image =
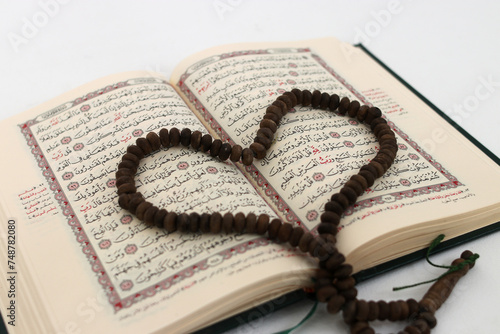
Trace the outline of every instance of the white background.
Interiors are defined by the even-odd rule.
[[[182,59],[200,50],[227,43],[295,40],[333,36],[350,43],[362,42],[367,48],[499,157],[500,97],[500,2],[494,1],[272,1],[230,0],[186,1],[15,1],[1,0],[0,5],[0,120],[24,111],[64,92],[92,80],[118,72],[144,69],[157,71],[169,76],[174,66]],[[500,302],[500,262],[498,252],[500,232],[437,255],[433,259],[438,263],[448,264],[464,250],[469,249],[482,255],[477,265],[459,284],[446,304],[437,313],[438,325],[432,333],[499,333],[500,319],[497,312]],[[420,299],[428,286],[397,293],[391,291],[392,286],[406,284],[436,277],[442,272],[421,261],[358,285],[360,297],[366,299]],[[312,304],[306,301],[236,329],[230,333],[269,333],[292,327],[307,313]],[[348,333],[339,316],[329,316],[321,305],[315,315],[295,333]],[[404,325],[377,327],[377,333],[398,332]],[[29,321],[29,317],[20,315],[18,321]]]

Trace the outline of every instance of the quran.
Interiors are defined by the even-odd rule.
[[[217,47],[182,60],[169,78],[147,71],[128,72],[102,78],[2,122],[2,156],[13,156],[13,163],[2,165],[0,215],[3,222],[1,246],[8,250],[0,268],[16,298],[1,294],[2,315],[8,329],[17,314],[30,314],[30,320],[15,323],[16,333],[49,332],[157,332],[180,333],[198,330],[284,294],[310,286],[317,264],[314,259],[299,251],[254,235],[236,234],[203,235],[196,233],[172,233],[146,225],[118,206],[114,176],[120,158],[136,139],[164,128],[188,128],[210,134],[223,141],[246,147],[252,142],[266,108],[280,94],[296,87],[333,93],[379,107],[396,135],[399,149],[393,166],[344,213],[339,227],[338,246],[359,277],[425,249],[430,241],[443,232],[449,242],[498,227],[500,204],[496,190],[500,185],[500,170],[497,159],[456,130],[423,99],[398,80],[363,49],[330,38],[303,42],[246,44]],[[136,174],[136,189],[157,205],[176,212],[236,212],[265,214],[314,232],[325,204],[333,193],[378,152],[377,142],[370,130],[354,119],[307,107],[296,107],[281,122],[274,142],[265,159],[254,159],[252,166],[221,161],[202,152],[176,147],[145,157]]]

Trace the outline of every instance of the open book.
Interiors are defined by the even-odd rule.
[[[500,203],[497,193],[500,183],[500,167],[361,49],[330,38],[290,43],[232,45],[215,48],[190,57],[177,66],[169,80],[152,72],[131,72],[102,78],[1,123],[0,152],[4,158],[0,186],[1,248],[10,250],[0,263],[1,277],[13,277],[9,284],[13,294],[1,293],[2,315],[8,329],[21,333],[118,332],[122,333],[183,332],[196,330],[293,290],[309,286],[318,263],[298,250],[252,235],[208,235],[171,233],[145,225],[117,205],[115,170],[127,147],[149,132],[172,127],[188,127],[244,147],[252,143],[265,109],[279,94],[294,88],[325,91],[379,107],[396,133],[399,149],[394,165],[343,215],[337,244],[357,273],[422,249],[441,232],[449,239],[489,226],[500,220]],[[139,191],[155,205],[177,212],[265,213],[314,231],[327,200],[364,164],[374,156],[378,148],[374,134],[357,120],[330,112],[301,107],[284,116],[267,157],[247,167],[239,163],[222,162],[202,152],[179,147],[152,154],[142,161],[135,180]]]

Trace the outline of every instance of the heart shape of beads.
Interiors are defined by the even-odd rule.
[[[355,203],[358,197],[389,169],[395,159],[398,148],[396,137],[379,108],[363,105],[346,97],[314,91],[294,89],[281,95],[267,109],[253,143],[247,148],[223,142],[219,139],[213,139],[211,135],[188,129],[161,129],[159,133],[151,132],[144,138],[138,138],[135,145],[129,146],[118,166],[116,181],[119,205],[149,225],[165,228],[169,233],[186,231],[208,233],[248,233],[266,235],[270,239],[289,244],[318,259],[319,265],[315,286],[317,300],[327,303],[328,312],[335,314],[342,310],[344,321],[351,327],[351,333],[375,333],[367,322],[375,320],[386,320],[395,321],[412,319],[412,323],[400,333],[428,333],[436,324],[434,313],[446,298],[430,294],[418,302],[413,299],[387,302],[358,300],[351,264],[345,263],[345,257],[335,246],[339,222],[346,209]],[[306,231],[301,227],[275,219],[271,220],[267,214],[219,213],[175,213],[157,207],[145,199],[135,188],[134,176],[142,158],[159,150],[180,145],[204,152],[223,161],[228,160],[248,166],[252,165],[254,159],[263,159],[270,147],[281,120],[297,104],[330,111],[356,119],[370,127],[379,142],[380,148],[374,158],[347,181],[338,193],[334,193],[326,204],[317,229],[317,235]],[[454,275],[455,283],[472,265],[467,265]],[[455,261],[464,261],[470,256],[468,253]]]

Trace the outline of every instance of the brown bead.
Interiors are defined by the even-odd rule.
[[[266,150],[269,149],[272,143],[272,141],[266,137],[257,135],[254,139],[254,142],[256,142],[264,146]]]
[[[386,119],[382,117],[378,117],[372,121],[370,125],[370,130],[371,128],[372,132],[375,132],[375,130],[379,125],[383,124],[387,125],[387,121]]]
[[[354,100],[355,101],[351,101],[347,110],[347,113],[349,117],[356,117],[357,113],[358,112],[360,108],[360,104],[358,101]]]
[[[293,230],[293,226],[289,223],[282,223],[280,227],[278,233],[278,240],[281,242],[287,242],[289,241]]]
[[[463,251],[460,257],[461,258],[465,260],[467,260],[475,254],[469,250]],[[470,263],[469,264],[469,269],[472,269],[474,267],[475,263],[476,262],[472,262]]]
[[[194,212],[193,212],[189,214],[189,231],[193,233],[194,233],[198,232],[200,225],[199,227],[200,220],[200,216],[198,213]]]
[[[134,184],[134,180],[132,176],[130,175],[124,175],[117,179],[115,184],[117,188],[122,185],[127,183]]]
[[[129,194],[134,193],[136,192],[136,188],[134,184],[132,183],[125,183],[118,187],[117,192],[118,195],[125,194]]]
[[[376,135],[378,142],[384,136],[388,136],[383,138],[390,139],[395,139],[396,137],[396,135],[392,129],[388,127],[388,128],[383,129],[379,129]]]
[[[194,131],[191,135],[191,140],[190,144],[191,146],[194,150],[198,150],[200,148],[201,144],[202,133],[199,131]]]
[[[368,318],[369,309],[368,302],[367,302],[364,300],[357,300],[356,303],[357,303],[356,308],[356,320],[361,321],[366,321]]]
[[[163,225],[167,232],[172,233],[176,231],[177,229],[177,214],[174,212],[168,212],[164,219]]]
[[[289,110],[295,106],[289,96],[285,95],[282,95],[280,96],[276,99],[282,101],[286,104],[287,110]]]
[[[373,124],[377,124],[373,129],[372,131],[374,135],[378,138],[380,134],[382,131],[386,131],[384,134],[391,133],[387,131],[391,131],[392,131],[387,123],[381,122],[379,120],[386,120],[380,117],[371,122],[373,123],[369,126],[373,127]]]
[[[360,168],[360,173],[361,175],[361,171],[366,171],[373,175],[372,176],[374,180],[377,178],[378,178],[378,170],[372,165],[368,164],[363,166]],[[368,182],[369,181],[368,178],[368,177],[367,178],[366,176]]]
[[[121,176],[117,179],[115,184],[119,195],[127,193],[131,194],[136,192],[134,178],[133,180],[133,175],[127,173],[125,175]],[[121,170],[120,168],[119,171]]]
[[[327,307],[327,311],[331,314],[335,314],[339,312],[346,301],[344,297],[341,295],[337,295],[339,294],[332,296],[328,301]]]
[[[296,100],[297,100],[297,104],[302,104],[303,98],[303,92],[300,90],[296,88],[295,88],[290,91],[294,94],[295,94]]]
[[[210,231],[210,223],[211,215],[207,213],[204,213],[200,215],[199,224],[200,231],[203,233],[209,233]]]
[[[355,285],[355,279],[351,276],[348,277],[343,279],[340,279],[335,282],[335,284],[336,288],[339,290],[347,290],[353,288]]]
[[[222,221],[223,231],[227,234],[231,233],[233,229],[234,217],[232,213],[229,212],[223,215]]]
[[[309,106],[311,104],[312,100],[312,93],[308,90],[303,90],[302,92],[303,96],[302,105],[305,106]]]
[[[343,214],[344,210],[343,208],[338,202],[334,201],[330,201],[326,203],[325,207],[325,211],[328,211],[336,213],[339,217],[340,216]]]
[[[271,104],[274,106],[278,107],[281,111],[281,115],[283,116],[287,114],[288,112],[287,106],[286,103],[280,100],[276,100]]]
[[[369,311],[368,312],[367,320],[369,321],[373,321],[377,319],[378,317],[379,310],[378,303],[374,301],[369,301],[368,304]]]
[[[164,128],[162,128],[159,132],[160,141],[163,147],[168,148],[170,145],[170,141],[168,129]]]
[[[189,217],[187,213],[182,213],[179,215],[177,215],[177,228],[179,231],[179,232],[183,233],[189,230]]]
[[[260,128],[257,132],[257,136],[263,136],[267,138],[272,141],[273,139],[274,133],[268,128]]]
[[[335,278],[339,278],[343,279],[348,277],[352,274],[353,270],[353,269],[352,265],[348,264],[342,264],[337,268],[333,274],[334,279]]]
[[[170,144],[175,147],[175,146],[179,145],[180,141],[180,132],[178,128],[174,127],[170,129],[169,134]]]
[[[241,212],[240,212],[235,215],[234,216],[234,231],[237,233],[243,233],[245,229],[246,222],[245,219],[246,219],[244,214]]]
[[[311,233],[307,232],[305,232],[300,239],[298,245],[301,251],[305,253],[306,252],[308,252],[310,243],[314,238],[314,237]]]
[[[251,144],[249,148],[250,148],[257,159],[262,159],[265,157],[266,153],[266,148],[262,144],[255,142]]]
[[[389,305],[386,301],[380,300],[382,301],[378,301],[377,304],[379,309],[379,313],[377,319],[383,321],[388,319],[390,314],[390,309]]]
[[[154,218],[156,214],[159,210],[159,208],[153,205],[146,210],[144,214],[144,221],[147,225],[152,226],[154,225]]]
[[[355,203],[357,198],[357,194],[355,190],[352,188],[345,186],[340,190],[340,193],[346,196],[348,200],[351,205]]]
[[[338,112],[342,115],[344,115],[347,111],[350,104],[350,99],[347,97],[343,97],[340,101],[340,103],[338,107]]]
[[[319,107],[321,100],[321,95],[322,93],[318,90],[314,90],[312,94],[311,106],[314,108],[315,108]]]
[[[337,252],[333,254],[326,260],[325,265],[325,269],[333,273],[334,272],[345,262],[345,258],[343,254]]]
[[[137,166],[139,165],[140,161],[138,157],[135,154],[127,153],[122,156],[122,161],[124,161],[128,160],[135,164]]]
[[[409,308],[409,316],[414,316],[419,311],[419,307],[418,302],[414,299],[407,299],[406,302]]]
[[[167,211],[165,209],[161,209],[157,211],[154,217],[153,222],[154,226],[158,227],[159,228],[163,228],[163,224],[165,216],[167,215]]]
[[[315,255],[320,261],[328,259],[331,255],[337,253],[338,251],[335,246],[335,243],[330,242],[320,237],[317,238],[322,241],[321,242],[318,248],[315,252]]]
[[[252,165],[253,161],[253,152],[252,150],[248,148],[244,148],[242,151],[241,158],[242,162],[245,166],[249,166]]]
[[[260,123],[260,128],[268,128],[274,133],[276,133],[277,129],[277,124],[273,121],[269,119],[263,119]]]
[[[251,234],[256,233],[257,227],[257,216],[253,213],[249,213],[246,217],[246,233],[247,233]]]
[[[336,224],[328,223],[320,223],[318,226],[317,231],[318,229],[318,233],[325,234],[331,234],[335,235],[338,233],[338,229]]]
[[[124,160],[119,163],[117,168],[119,169],[122,168],[126,168],[132,170],[132,171],[134,174],[138,171],[137,170],[138,165],[129,160]]]
[[[317,279],[324,278],[328,278],[330,281],[329,285],[333,281],[333,277],[331,273],[323,269],[317,269],[316,272],[316,277]]]
[[[346,303],[343,310],[343,318],[344,322],[348,324],[352,323],[355,319],[356,315],[356,308],[357,304],[356,301],[352,300]]]
[[[340,99],[338,95],[336,94],[332,94],[330,97],[329,109],[332,111],[334,111],[338,108],[340,103]]]
[[[212,140],[213,140],[212,136],[208,134],[206,134],[202,136],[201,141],[201,150],[204,152],[206,152],[210,150],[212,144]]]
[[[221,160],[224,161],[228,159],[230,157],[232,148],[230,144],[228,143],[227,143],[222,144],[222,145],[218,155]]]
[[[339,204],[343,209],[344,212],[349,206],[349,200],[344,194],[340,193],[336,193],[331,196],[331,201],[339,203]]]
[[[433,328],[437,325],[437,320],[435,316],[432,313],[428,312],[423,312],[418,315],[418,316],[421,320],[422,319],[427,322],[428,326],[432,329]]]
[[[161,146],[161,142],[159,136],[154,132],[149,132],[146,136],[146,138],[151,146],[153,151],[159,150]]]
[[[115,174],[115,178],[118,179],[124,176],[127,176],[133,178],[135,173],[134,172],[133,170],[126,168],[119,168]]]
[[[141,137],[136,140],[136,144],[143,152],[146,155],[150,154],[152,152],[152,148],[147,139]]]
[[[222,146],[222,141],[219,139],[215,139],[212,143],[209,154],[213,157],[217,157],[219,153]]]
[[[147,209],[153,205],[149,202],[144,201],[138,205],[136,210],[135,213],[136,217],[140,220],[143,220],[144,218],[144,214]]]
[[[127,210],[129,206],[130,196],[127,194],[121,194],[120,196],[119,194],[118,202],[119,206],[124,209]]]
[[[282,223],[280,219],[273,219],[269,225],[268,228],[268,234],[269,238],[273,240],[277,238],[278,234],[280,228]]]
[[[413,321],[412,326],[416,327],[418,329],[423,333],[430,333],[430,329],[429,326],[425,320],[421,319],[416,319],[418,320]]]
[[[373,160],[368,164],[375,168],[377,174],[376,175],[377,178],[381,177],[385,172],[384,166],[378,162]]]
[[[297,247],[299,243],[300,239],[305,232],[303,228],[298,226],[296,227],[294,227],[291,235],[289,240],[289,244],[293,247]]]
[[[234,145],[232,148],[231,152],[230,157],[229,157],[232,162],[237,162],[240,160],[242,152],[242,147],[239,145]]]
[[[330,211],[325,211],[320,217],[320,221],[324,223],[328,223],[336,225],[335,226],[339,224],[340,220],[340,216],[334,212]]]
[[[330,95],[327,93],[322,93],[321,96],[319,107],[320,109],[325,110],[328,108],[330,101]]]
[[[329,301],[332,297],[337,295],[337,289],[331,285],[327,285],[320,288],[316,291],[316,297],[319,302],[325,303]]]
[[[354,300],[357,296],[358,292],[356,288],[355,289],[354,287],[343,291],[341,291],[341,293],[347,301],[348,300]]]
[[[381,117],[382,114],[380,109],[376,107],[372,107],[368,109],[367,114],[364,121],[366,124],[370,125],[373,120],[379,117]]]
[[[395,150],[388,149],[384,148],[381,148],[378,153],[381,154],[387,155],[391,160],[391,161],[395,161],[394,160],[397,154]]]
[[[210,233],[215,234],[217,234],[221,232],[222,226],[222,215],[218,212],[214,212],[216,213],[212,213],[210,220]]]
[[[295,94],[291,92],[287,92],[283,93],[283,96],[287,96],[290,100],[292,104],[291,108],[295,107],[298,103],[297,98]]]
[[[264,235],[268,230],[269,223],[270,219],[268,215],[266,214],[260,214],[257,220],[256,232],[260,235]]]
[[[358,181],[351,179],[345,183],[344,187],[346,187],[350,188],[354,190],[356,194],[356,196],[358,196],[362,195],[365,189]]]
[[[409,316],[409,306],[406,302],[402,300],[398,300],[397,302],[399,305],[401,311],[400,314],[399,320],[406,320]]]
[[[357,116],[358,121],[362,122],[364,121],[368,111],[370,107],[366,105],[364,105],[360,107],[358,111]]]
[[[273,113],[269,113],[269,112],[264,115],[263,119],[267,119],[271,120],[277,124],[278,125],[281,119],[282,118]]]
[[[272,105],[266,108],[266,114],[272,114],[277,116],[278,121],[278,123],[285,114],[282,107],[274,105]],[[286,104],[284,107],[286,108]]]
[[[136,212],[137,207],[143,202],[146,200],[140,196],[131,196],[130,201],[129,199],[128,210],[133,214],[137,213]]]
[[[400,319],[401,312],[401,308],[399,303],[396,301],[390,301],[389,303],[389,307],[390,313],[389,311],[389,316],[388,320],[392,321],[396,321]]]
[[[128,154],[132,154],[136,156],[139,160],[143,158],[144,158],[144,152],[136,145],[131,145],[127,147],[127,152]]]
[[[392,165],[393,162],[393,158],[392,158],[388,155],[379,151],[373,160],[379,161],[378,160],[385,162],[388,166]]]
[[[351,177],[350,180],[353,180],[359,183],[361,186],[363,190],[363,193],[368,187],[368,183],[367,179],[360,175],[356,174]]]
[[[392,131],[389,133],[383,133],[383,131],[382,130],[379,134],[379,135],[378,139],[381,144],[386,140],[390,142],[396,142],[395,137],[394,131],[393,133]]]

